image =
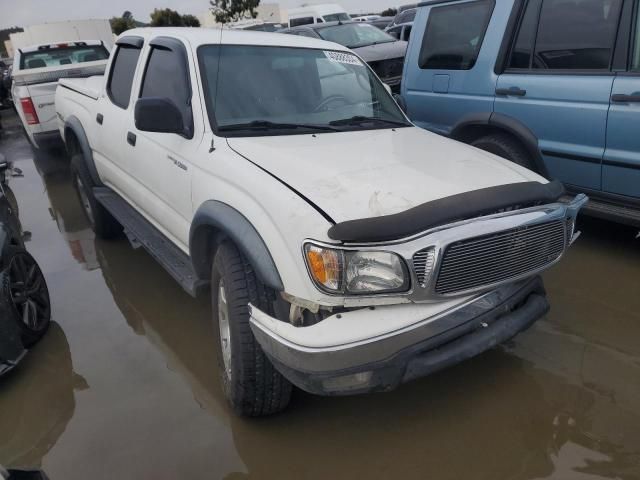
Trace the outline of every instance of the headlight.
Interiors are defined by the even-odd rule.
[[[404,261],[395,253],[376,251],[351,251],[327,248],[311,244],[305,244],[305,255],[310,274],[314,281],[321,289],[336,293],[360,294],[401,292],[409,289],[409,280],[407,271]]]

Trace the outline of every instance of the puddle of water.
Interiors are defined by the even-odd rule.
[[[13,374],[0,381],[0,464],[43,468],[53,480],[116,478],[264,479],[303,478],[435,478],[439,479],[640,478],[640,242],[631,230],[604,222],[582,220],[583,236],[565,259],[544,276],[552,305],[551,314],[509,344],[456,367],[385,394],[340,398],[319,398],[297,391],[290,409],[281,416],[253,421],[236,418],[226,406],[218,383],[208,299],[190,299],[143,250],[132,250],[125,239],[109,242],[97,241],[88,227],[69,177],[68,160],[62,154],[33,156],[22,136],[9,134],[0,145],[0,150],[23,170],[26,177],[12,180],[25,230],[33,232],[28,247],[41,264],[50,285],[55,323],[48,334]]]

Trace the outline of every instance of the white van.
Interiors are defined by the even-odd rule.
[[[350,21],[351,18],[344,8],[337,4],[320,4],[316,5],[309,5],[304,7],[289,9],[288,14],[288,24],[289,28],[298,26],[318,23],[342,21]]]

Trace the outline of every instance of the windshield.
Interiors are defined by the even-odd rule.
[[[40,47],[37,51],[27,52],[23,52],[20,62],[20,69],[27,69],[49,67],[109,59],[109,53],[103,45],[96,45],[90,46],[84,45],[64,46]]]
[[[212,127],[221,133],[235,131],[234,136],[257,134],[258,130],[262,135],[300,133],[308,131],[371,129],[410,125],[384,86],[368,67],[352,53],[288,47],[224,45],[220,46],[202,46],[198,52],[209,116]]]
[[[323,15],[322,17],[325,22],[335,22],[342,21],[340,22],[350,21],[351,17],[346,13],[337,13],[333,14]]]
[[[356,48],[381,43],[394,42],[398,40],[371,25],[363,23],[352,23],[346,24],[331,26],[315,30],[325,40],[341,44],[349,48]]]

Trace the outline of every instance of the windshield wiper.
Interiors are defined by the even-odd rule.
[[[360,125],[366,123],[384,123],[389,125],[402,126],[409,126],[411,125],[407,122],[386,119],[379,117],[370,117],[358,115],[353,117],[332,121],[328,124],[332,126],[337,126]]]
[[[221,126],[217,129],[220,131],[230,131],[253,130],[267,130],[290,129],[303,129],[327,131],[340,131],[328,125],[305,124],[289,123],[280,123],[263,120],[256,120],[248,123],[233,124]]]

